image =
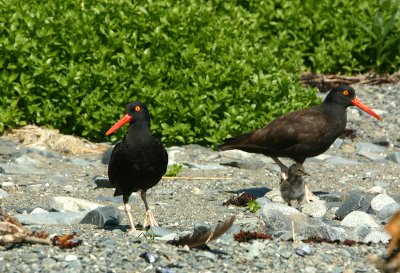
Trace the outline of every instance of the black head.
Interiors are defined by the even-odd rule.
[[[146,121],[150,122],[150,115],[147,107],[146,106],[146,105],[139,101],[135,101],[127,104],[126,109],[127,114],[132,118],[130,122],[133,123],[137,121]]]
[[[352,87],[342,84],[336,87],[337,88],[332,89],[326,97],[324,101],[325,104],[332,103],[341,105],[345,107],[352,106],[354,105],[352,101],[356,96],[355,91]]]
[[[355,93],[355,91],[352,87],[342,84],[331,90],[324,100],[323,105],[327,107],[333,104],[345,107],[346,108],[350,106],[355,106],[359,108],[365,112],[371,115],[380,120],[382,120],[383,119],[370,108],[361,102],[357,97]]]
[[[126,108],[127,113],[109,129],[106,133],[107,136],[111,134],[116,131],[125,124],[129,122],[131,124],[132,124],[139,121],[146,122],[147,126],[150,127],[150,115],[148,110],[146,106],[142,102],[138,101],[134,102],[132,102],[127,105]]]

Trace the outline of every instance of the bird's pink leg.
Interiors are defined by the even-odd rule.
[[[312,202],[313,200],[314,202],[314,195],[308,188],[306,184],[305,187],[305,201],[308,203]]]
[[[137,231],[134,224],[132,215],[131,210],[131,205],[130,207],[129,203],[124,203],[124,208],[129,220],[131,227],[129,231],[128,232],[129,236],[130,235],[136,232]]]
[[[153,213],[150,210],[147,203],[146,196],[146,190],[142,190],[141,193],[141,197],[145,205],[146,213],[146,217],[144,222],[143,227],[146,227],[149,223],[150,225],[151,226],[158,226],[158,224],[154,217]]]

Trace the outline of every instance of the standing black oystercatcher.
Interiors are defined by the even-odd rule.
[[[136,231],[131,212],[131,207],[128,202],[131,193],[141,190],[141,197],[144,203],[146,211],[146,218],[143,226],[147,226],[147,218],[151,226],[158,225],[152,213],[149,209],[146,198],[146,191],[157,184],[165,173],[167,169],[168,159],[168,155],[162,143],[151,135],[150,130],[150,115],[146,106],[139,101],[127,104],[127,114],[111,127],[106,133],[107,136],[118,130],[122,126],[126,123],[130,123],[128,131],[123,140],[115,145],[110,160],[108,168],[108,174],[110,181],[116,188],[114,196],[122,195],[125,209],[131,225],[131,228],[128,233],[130,234]]]
[[[331,90],[321,105],[292,112],[282,116],[276,119],[262,128],[235,138],[225,139],[225,143],[219,146],[219,150],[239,149],[247,152],[263,154],[272,158],[279,166],[281,170],[283,179],[287,179],[287,174],[288,168],[277,157],[287,157],[293,159],[296,163],[303,164],[306,158],[313,157],[325,152],[345,128],[347,121],[346,107],[355,106],[380,120],[383,119],[371,109],[359,101],[352,86],[341,85]],[[306,187],[306,200],[311,201],[312,194]]]

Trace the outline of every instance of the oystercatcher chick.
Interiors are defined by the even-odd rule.
[[[108,174],[110,181],[115,188],[114,196],[123,195],[124,208],[129,220],[131,227],[127,234],[135,233],[136,230],[131,212],[131,207],[128,202],[132,192],[136,192],[140,190],[140,194],[145,206],[146,212],[146,218],[143,226],[145,227],[149,224],[153,226],[158,224],[149,208],[146,198],[146,191],[156,185],[161,179],[167,170],[168,158],[168,154],[162,143],[157,139],[153,137],[150,131],[150,115],[147,106],[139,101],[127,104],[126,108],[127,114],[111,127],[106,133],[107,136],[116,131],[125,124],[129,122],[129,127],[127,133],[122,141],[116,144],[113,150],[108,167]]]
[[[285,157],[293,159],[296,163],[303,164],[307,157],[314,157],[325,152],[346,127],[347,119],[346,109],[350,106],[355,106],[378,119],[383,119],[371,109],[360,101],[356,96],[355,90],[351,87],[346,85],[340,85],[330,91],[321,105],[292,112],[277,118],[265,126],[252,132],[234,138],[226,139],[224,144],[219,146],[219,150],[237,149],[252,153],[259,153],[270,157],[280,166],[282,179],[286,179],[288,174],[288,168],[280,161],[278,157]],[[306,186],[306,202],[312,201],[313,196]]]
[[[305,198],[305,183],[302,176],[310,175],[305,172],[303,166],[298,163],[294,163],[289,167],[288,172],[287,178],[285,180],[282,176],[280,184],[280,189],[281,195],[284,201],[290,206],[293,200],[297,201],[297,206],[300,207]]]

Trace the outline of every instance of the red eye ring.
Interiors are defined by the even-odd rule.
[[[342,90],[342,94],[346,96],[348,96],[350,94],[348,90],[344,90],[343,92]]]
[[[139,106],[135,106],[134,110],[137,112],[141,111],[141,107]]]

